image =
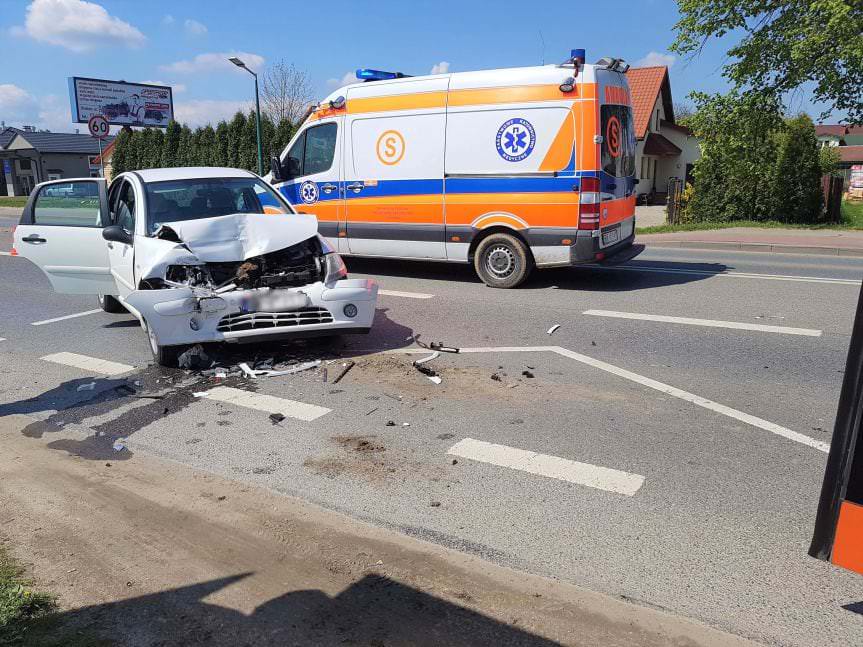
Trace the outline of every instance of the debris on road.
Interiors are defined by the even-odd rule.
[[[392,420],[388,420],[385,426],[396,426],[396,423]]]
[[[327,382],[328,374],[328,370],[325,366],[322,371],[322,380],[325,384]]]
[[[367,416],[377,411],[378,411],[379,407],[376,407],[365,413],[366,417]]]
[[[403,422],[402,425],[404,427],[409,427],[410,425],[410,423],[408,422]]]
[[[211,369],[215,362],[206,352],[201,344],[195,344],[178,356],[178,365],[180,369],[195,370]]]
[[[285,420],[285,415],[278,413],[272,413],[268,416],[274,426],[275,425]]]
[[[119,452],[126,449],[125,440],[126,439],[120,438],[113,443],[112,447],[115,452]]]
[[[452,459],[452,465],[456,465],[458,464],[458,460],[456,459]]]
[[[437,501],[433,501],[429,503],[431,507],[439,507],[441,506],[441,502]]]
[[[92,391],[95,389],[96,383],[95,381],[93,382],[79,385],[76,390],[77,392],[88,391]]]
[[[407,341],[412,341],[421,347],[429,350],[453,353],[460,353],[460,349],[456,347],[445,346],[442,341],[432,342],[427,345],[419,340],[421,335],[417,334],[407,338]]]
[[[352,360],[342,364],[343,367],[339,374],[334,378],[332,383],[335,384],[339,382],[355,365],[355,362]]]
[[[416,366],[420,365],[435,359],[440,356],[440,351],[436,351],[429,356],[414,361],[412,365]]]
[[[555,324],[548,329],[547,332],[548,335],[552,335],[556,330],[560,328],[560,324]]]
[[[523,371],[522,372],[522,376],[527,377],[525,378],[531,379],[535,377],[534,373],[529,370],[525,370]]]
[[[491,377],[491,379],[495,381],[502,382],[502,376],[498,373],[493,373],[490,377]]]
[[[442,378],[436,375],[432,376],[427,376],[427,379],[436,384],[441,384],[442,382]]]

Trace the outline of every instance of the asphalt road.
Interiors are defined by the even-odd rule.
[[[35,326],[31,324],[95,309],[95,298],[54,294],[40,272],[26,260],[0,255],[0,358],[0,416],[23,412],[45,421],[25,433],[35,436],[57,433],[54,449],[90,460],[133,461],[138,453],[153,454],[302,498],[400,532],[482,556],[500,564],[574,583],[700,621],[770,645],[859,645],[863,634],[863,579],[806,556],[833,423],[863,262],[849,258],[656,249],[617,269],[586,268],[538,272],[522,290],[504,291],[485,288],[466,267],[347,259],[352,276],[374,276],[390,294],[382,296],[373,333],[339,342],[239,348],[221,358],[225,363],[270,356],[324,359],[329,381],[320,370],[252,382],[232,378],[218,386],[207,376],[152,368],[145,338],[133,317],[99,312]],[[228,402],[210,391],[220,386],[328,409],[309,422],[290,415],[277,425],[270,422],[264,398]],[[467,350],[428,362],[443,378],[437,386],[411,367],[412,334]],[[62,351],[128,364],[132,372],[108,376],[39,358]],[[358,363],[337,385],[331,382],[346,356]],[[9,249],[9,234],[0,230],[0,249]],[[111,448],[118,438],[127,449]]]

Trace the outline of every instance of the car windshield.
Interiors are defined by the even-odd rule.
[[[149,234],[154,234],[163,223],[192,220],[241,213],[276,214],[293,213],[276,192],[261,180],[250,178],[202,178],[146,183],[146,189],[148,220],[147,225]]]

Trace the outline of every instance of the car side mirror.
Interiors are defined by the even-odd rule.
[[[291,178],[298,177],[301,172],[300,163],[298,159],[291,157],[287,158],[288,165],[287,174],[287,178]]]
[[[129,232],[119,225],[112,225],[107,227],[103,228],[102,233],[103,238],[107,241],[122,243],[130,245],[133,243],[133,235]]]
[[[282,165],[280,161],[278,156],[272,156],[270,161],[272,178],[274,182],[280,182],[285,179],[283,173]]]
[[[638,178],[634,178],[633,181],[633,185],[636,186],[639,184],[639,180]]]

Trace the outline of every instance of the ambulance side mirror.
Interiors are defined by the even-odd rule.
[[[271,169],[272,179],[275,182],[280,182],[284,180],[284,176],[282,166],[278,156],[272,156],[270,161],[271,165]]]

